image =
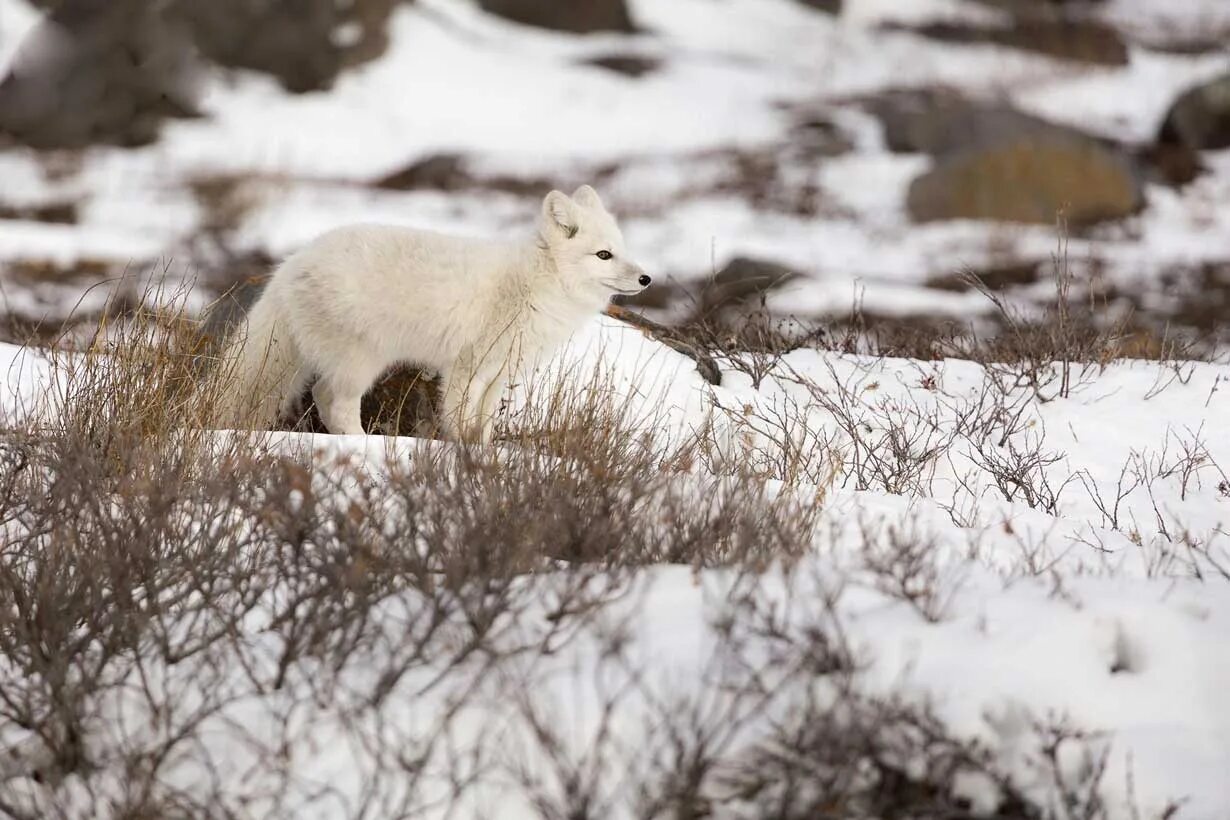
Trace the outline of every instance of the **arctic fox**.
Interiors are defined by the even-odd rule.
[[[650,284],[650,276],[627,258],[622,233],[593,188],[585,184],[569,196],[554,190],[544,198],[537,235],[520,242],[480,241],[401,227],[362,225],[333,230],[291,256],[277,268],[229,347],[230,377],[225,393],[223,426],[267,425],[293,410],[300,393],[315,379],[312,396],[330,434],[361,434],[360,398],[384,370],[403,361],[441,372],[444,382],[441,418],[445,434],[457,439],[489,441],[497,402],[513,366],[557,346],[608,303],[613,294],[636,294]]]

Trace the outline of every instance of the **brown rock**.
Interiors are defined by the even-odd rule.
[[[635,28],[623,0],[479,0],[479,5],[489,12],[523,24],[564,31],[583,33],[598,31],[616,31],[631,32]]]
[[[916,222],[962,219],[990,220],[1044,224],[1052,224],[1061,212],[1074,227],[1125,217],[1137,212],[1144,204],[1141,180],[1129,160],[1120,152],[1088,140],[1057,137],[1023,138],[949,156],[911,184],[907,199],[908,211]]]

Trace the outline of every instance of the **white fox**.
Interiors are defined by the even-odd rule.
[[[229,348],[231,379],[225,392],[222,425],[267,424],[292,411],[304,388],[315,379],[312,396],[330,434],[362,434],[359,400],[382,372],[402,361],[441,372],[444,382],[441,419],[445,433],[455,439],[489,441],[496,405],[514,366],[562,343],[616,294],[636,294],[650,284],[650,277],[626,257],[622,233],[592,187],[585,185],[569,196],[554,190],[545,197],[537,235],[522,242],[479,241],[401,227],[364,225],[332,230],[288,258],[276,270]]]

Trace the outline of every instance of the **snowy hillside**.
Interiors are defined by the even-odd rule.
[[[598,816],[639,816],[638,795],[672,751],[672,715],[695,719],[720,772],[802,714],[829,677],[808,671],[822,645],[855,663],[848,683],[862,697],[928,706],[943,730],[984,749],[994,769],[1053,816],[1153,817],[1178,804],[1180,817],[1219,818],[1228,802],[1230,653],[1223,635],[1230,626],[1229,440],[1224,434],[1230,367],[1120,363],[1081,369],[1068,398],[1003,386],[1005,379],[968,362],[887,360],[802,350],[789,354],[757,390],[741,372],[727,367],[722,388],[704,383],[689,361],[605,319],[573,343],[562,362],[603,365],[629,416],[676,443],[703,430],[710,458],[678,480],[693,505],[723,486],[722,473],[740,469],[768,478],[770,495],[815,512],[800,562],[755,580],[732,568],[646,567],[617,583],[623,592],[548,655],[520,652],[503,661],[423,662],[370,711],[351,703],[368,677],[396,661],[397,637],[380,638],[335,680],[337,703],[318,702],[306,724],[282,725],[282,704],[301,702],[315,687],[306,667],[293,675],[289,691],[250,694],[208,716],[199,733],[211,741],[165,765],[160,780],[206,800],[202,770],[258,807],[265,770],[250,736],[295,738],[284,772],[293,816],[351,816],[364,799],[406,799],[434,817],[427,795],[445,792],[461,761],[435,757],[421,780],[381,779],[383,760],[355,720],[378,720],[413,755],[426,748],[434,711],[466,694],[449,736],[483,760],[475,783],[446,804],[466,816],[537,817],[571,800],[564,775],[573,765],[588,773],[583,795],[604,807]],[[414,441],[282,435],[270,444],[279,451],[313,450],[323,476],[360,467],[390,499],[383,528],[405,539],[395,477],[420,469]],[[534,590],[513,624],[490,638],[496,645],[538,641],[542,615],[575,579],[565,570],[525,578]],[[1016,816],[1003,790],[973,768],[953,780],[952,805]],[[280,628],[261,626],[260,608],[246,618],[250,635],[216,674],[239,675],[242,663],[276,663]],[[133,707],[131,735],[116,735],[104,697],[94,740],[100,760],[116,759],[152,741]],[[30,403],[45,369],[33,353],[7,348],[8,405]],[[379,629],[413,628],[420,592],[404,592],[380,603]],[[717,816],[765,816],[765,805],[752,798],[722,802]],[[752,672],[771,692],[756,709],[735,693]],[[637,503],[644,517],[679,491],[662,484]],[[19,751],[37,747],[18,726],[7,727],[6,744]],[[920,758],[901,763],[920,777],[937,746]],[[728,617],[749,633],[733,644],[723,625]],[[552,736],[537,735],[530,714],[546,720]],[[512,515],[555,515],[538,506]],[[327,486],[312,503],[326,505]],[[312,783],[330,784],[315,798]]]

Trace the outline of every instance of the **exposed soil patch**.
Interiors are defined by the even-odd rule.
[[[992,27],[956,22],[936,22],[913,27],[891,26],[892,29],[908,31],[945,43],[976,45],[996,45],[1013,48],[1067,61],[1108,66],[1125,66],[1128,62],[1127,46],[1117,31],[1102,24],[1086,20],[1062,20],[1022,19],[1007,27]]]
[[[1047,269],[1048,262],[1033,260],[1022,260],[975,270],[969,269],[936,275],[925,281],[928,287],[955,292],[962,292],[974,289],[974,283],[970,277],[976,277],[986,289],[997,292],[1017,287],[1033,284],[1041,280]]]
[[[82,284],[95,282],[119,275],[124,267],[115,263],[96,260],[84,259],[67,265],[52,261],[40,259],[26,259],[4,263],[4,268],[8,275],[22,284],[35,285],[42,283],[67,284]]]
[[[30,206],[17,206],[0,204],[0,220],[33,221],[54,224],[78,224],[78,204],[71,202],[58,202],[49,204]]]

